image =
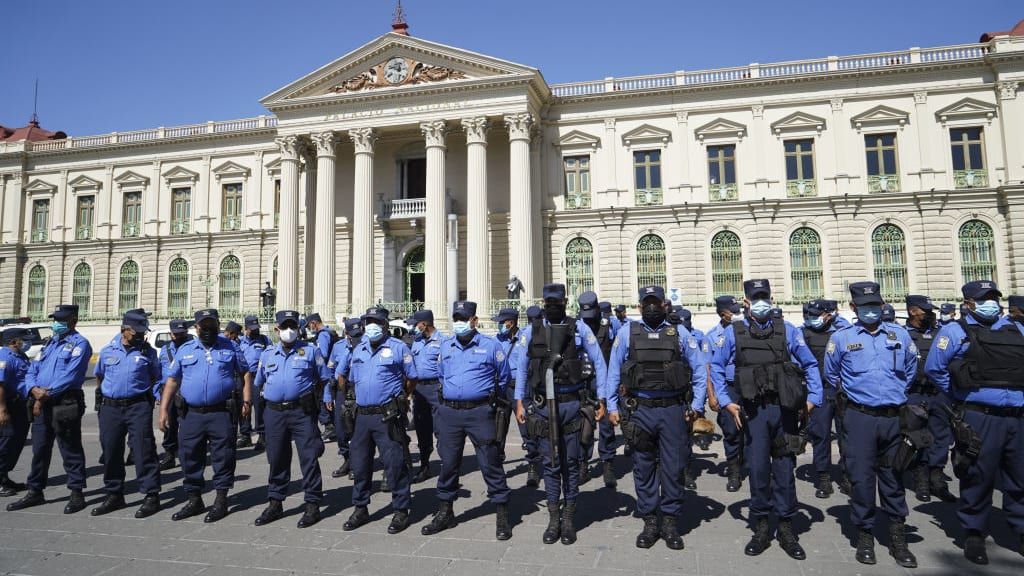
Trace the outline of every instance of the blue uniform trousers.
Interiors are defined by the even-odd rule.
[[[768,516],[773,510],[779,519],[789,518],[798,512],[794,472],[796,459],[795,455],[772,456],[774,442],[784,434],[796,434],[799,430],[798,415],[794,411],[784,410],[777,404],[768,403],[744,402],[743,407],[747,415],[746,430],[746,460],[749,468],[750,502],[750,516],[754,518]]]
[[[838,434],[841,428],[835,406],[835,393],[828,393],[823,404],[812,411],[807,424],[807,431],[812,447],[814,472],[819,473],[828,473],[831,469],[832,437],[833,421],[837,432],[837,441],[840,449],[840,468],[843,464],[843,444],[841,434]]]
[[[900,443],[901,437],[898,417],[868,415],[851,407],[846,410],[843,423],[845,442],[846,469],[852,485],[851,501],[851,519],[858,528],[871,531],[874,527],[876,506],[875,501],[876,486],[882,510],[892,519],[905,519],[908,514],[902,474],[898,474],[890,467],[883,465]]]
[[[168,407],[168,424],[167,431],[163,434],[162,445],[165,452],[173,455],[178,456],[179,419],[177,405],[172,399]]]
[[[438,406],[438,383],[420,383],[416,385],[413,393],[412,414],[418,449],[421,456],[421,463],[426,463],[433,450],[433,445],[436,428],[435,416]]]
[[[603,462],[609,462],[613,460],[615,455],[615,429],[607,417],[597,423],[597,442],[599,459]],[[580,438],[583,445],[583,462],[588,463],[593,457],[595,443],[594,438]],[[596,385],[591,387],[591,392],[596,394]],[[586,473],[586,470],[582,470],[581,473]]]
[[[264,415],[266,426],[266,453],[269,465],[268,480],[268,499],[282,501],[286,498],[291,475],[292,447],[293,443],[297,452],[303,480],[304,501],[308,503],[319,503],[323,496],[321,471],[318,459],[323,453],[324,447],[316,418],[299,408],[277,410],[268,407]]]
[[[580,401],[560,402],[558,408],[560,423],[563,431],[560,450],[562,456],[560,465],[551,465],[551,443],[547,435],[537,439],[540,457],[543,462],[544,484],[548,502],[558,502],[563,495],[566,501],[575,501],[579,492],[580,459],[581,455],[580,434],[579,430],[569,433],[564,432],[567,426],[579,418]],[[547,403],[536,407],[536,413],[544,419],[548,419]]]
[[[47,483],[54,442],[58,445],[67,479],[67,488],[74,490],[83,490],[86,484],[86,471],[84,449],[82,444],[81,427],[81,418],[72,424],[62,435],[58,436],[53,425],[53,405],[60,400],[51,399],[44,404],[39,416],[35,417],[31,425],[33,457],[30,472],[26,482],[29,490],[42,492]]]
[[[944,468],[948,460],[949,450],[953,443],[953,438],[948,416],[942,407],[950,403],[947,395],[936,389],[935,394],[917,392],[908,394],[908,403],[917,404],[923,404],[927,406],[929,415],[928,428],[933,437],[932,445],[919,453],[919,462],[930,468]]]
[[[221,411],[202,413],[189,408],[185,415],[179,418],[179,447],[184,489],[190,495],[197,495],[202,492],[204,485],[204,473],[206,462],[207,444],[214,473],[212,481],[215,490],[230,490],[233,486],[236,461],[236,446],[237,436],[235,428],[228,411]]]
[[[515,382],[512,380],[506,390],[506,397],[509,401],[513,416],[510,418],[510,422],[516,422],[518,426],[522,442],[525,446],[525,460],[532,464],[540,464],[540,455],[538,443],[535,439],[528,436],[525,424],[518,424],[514,416],[516,401],[514,397],[515,387]],[[524,400],[524,406],[530,401]],[[505,447],[501,447],[502,453]]]
[[[980,435],[982,442],[981,451],[976,461],[969,466],[960,478],[960,496],[957,513],[962,525],[969,530],[976,530],[984,534],[989,534],[988,521],[992,505],[994,489],[997,479],[1003,491],[1003,510],[1008,523],[1017,535],[1024,536],[1024,418],[1016,417],[988,415],[972,410],[965,410],[965,421]]]
[[[456,499],[459,486],[459,475],[464,451],[465,441],[468,436],[474,447],[478,463],[486,485],[488,497],[491,502],[497,504],[509,502],[510,492],[501,460],[496,438],[495,417],[490,405],[486,404],[470,409],[456,409],[439,403],[437,410],[438,451],[442,464],[437,483],[438,498],[443,501],[452,502]]]
[[[104,491],[108,494],[123,494],[126,474],[124,452],[127,439],[130,444],[133,456],[139,492],[145,494],[159,494],[161,486],[153,424],[152,405],[147,401],[140,401],[127,406],[101,406],[98,413],[100,440],[104,460]]]
[[[352,506],[368,506],[370,500],[373,463],[375,448],[380,448],[385,473],[391,485],[392,507],[396,510],[409,508],[411,503],[410,473],[406,465],[403,445],[389,437],[388,430],[389,423],[383,422],[381,414],[357,414],[354,433],[350,441],[350,463],[354,478]]]
[[[345,429],[342,416],[342,410],[345,400],[345,393],[339,386],[334,393],[334,408],[333,413],[334,425],[337,438],[337,449],[338,453],[343,459],[348,460],[350,453],[350,439]],[[349,386],[354,385],[349,382]]]
[[[735,423],[731,415],[725,411],[723,406],[719,412],[716,419],[717,423],[722,431],[725,456],[729,460],[734,460],[743,457],[745,437],[741,430],[737,428]],[[732,385],[728,387],[730,398],[740,398],[737,392]]]
[[[637,498],[637,513],[642,516],[653,515],[660,509],[665,516],[677,517],[681,510],[683,494],[679,481],[680,475],[690,454],[687,426],[685,421],[686,405],[681,404],[663,407],[638,406],[630,419],[655,438],[658,447],[656,452],[642,452],[633,448],[632,452],[634,481]]]
[[[7,398],[6,403],[10,421],[8,425],[0,428],[0,476],[7,474],[15,468],[26,442],[29,429],[29,424],[25,401],[18,398]]]

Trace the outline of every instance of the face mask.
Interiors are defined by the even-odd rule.
[[[453,324],[453,329],[455,334],[460,337],[468,335],[472,331],[472,327],[468,321],[455,321]]]
[[[821,329],[825,323],[823,317],[819,316],[804,316],[804,323],[806,327],[817,330]]]
[[[950,314],[941,314],[940,319],[944,322],[948,322],[952,320],[952,315]]]
[[[20,351],[23,353],[27,353],[31,347],[31,345],[32,345],[30,341],[22,341],[20,345]]]
[[[544,309],[545,316],[550,323],[559,324],[565,320],[566,316],[566,309],[564,305],[560,304],[545,304]]]
[[[298,336],[298,330],[291,328],[286,329],[279,330],[279,336],[281,341],[286,344],[292,344],[297,340]]]
[[[661,325],[665,321],[667,314],[663,306],[659,304],[648,304],[643,307],[641,314],[644,323],[651,328],[655,328]]]
[[[750,307],[750,311],[752,316],[757,319],[762,320],[768,317],[772,308],[770,301],[766,300],[755,300]]]
[[[51,325],[51,328],[54,333],[59,336],[65,334],[69,329],[68,323],[58,321],[54,321]]]
[[[422,330],[417,326],[413,325],[415,326],[412,326],[410,332],[414,335],[418,335],[422,334]]]
[[[976,303],[974,313],[984,319],[991,320],[997,318],[1001,312],[998,300],[983,300]]]
[[[509,333],[510,329],[506,324],[502,323],[499,327],[499,334],[503,335],[507,335]]]
[[[218,336],[218,332],[216,328],[208,328],[204,329],[200,329],[198,337],[201,343],[207,346],[212,346],[216,341]]]
[[[863,324],[872,325],[876,324],[880,321],[882,312],[881,311],[881,306],[875,305],[868,306],[858,306],[856,312],[858,318]]]
[[[383,332],[383,328],[378,324],[372,323],[368,323],[364,329],[364,335],[368,337],[371,342],[379,342],[384,336]]]
[[[145,340],[145,335],[136,333],[129,339],[129,343],[131,346],[138,347],[144,344]]]

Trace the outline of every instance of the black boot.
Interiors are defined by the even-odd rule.
[[[64,514],[72,514],[80,511],[84,509],[86,505],[82,490],[78,489],[72,489],[70,492],[70,497],[68,502],[64,509]]]
[[[512,533],[508,503],[497,504],[496,519],[496,536],[497,540],[501,541],[510,540]]]
[[[391,485],[388,477],[386,471],[384,473],[383,471],[380,487],[381,492],[387,493],[391,493]]]
[[[559,501],[552,502],[548,501],[547,505],[549,516],[549,522],[543,534],[542,540],[544,544],[552,544],[559,540],[561,530],[560,523],[561,519]]]
[[[927,469],[923,465],[919,465],[914,468],[913,474],[914,478],[915,494],[918,501],[925,502],[929,502],[931,499],[929,478]]]
[[[852,483],[847,473],[844,471],[838,484],[838,488],[841,494],[849,496],[852,492]]]
[[[830,472],[821,472],[818,476],[815,495],[816,498],[825,499],[830,497],[833,493],[833,489]]]
[[[792,524],[790,519],[781,519],[777,531],[777,538],[782,549],[792,558],[798,560],[806,560],[806,553],[799,543],[796,535],[793,530]]]
[[[367,508],[364,506],[357,506],[343,526],[343,531],[352,531],[367,523],[370,519]]]
[[[44,504],[45,500],[42,492],[40,492],[29,490],[22,498],[9,504],[6,508],[7,511],[16,511]]]
[[[159,495],[155,493],[151,493],[146,495],[140,507],[136,511],[134,517],[140,519],[149,517],[160,511],[160,504]]]
[[[874,551],[874,538],[872,532],[868,530],[860,529],[856,547],[856,553],[855,557],[857,561],[863,564],[872,565],[876,564],[876,559]]]
[[[696,490],[697,488],[695,477],[692,471],[690,466],[686,466],[683,471],[682,478],[682,483],[685,489],[690,490]]]
[[[273,522],[283,517],[284,516],[282,502],[278,500],[270,499],[267,506],[255,521],[255,526],[262,526]]]
[[[574,517],[576,506],[575,500],[571,501],[565,501],[562,511],[561,518],[561,544],[568,545],[575,543],[577,539],[576,530],[574,524]]]
[[[321,518],[320,508],[319,504],[311,502],[306,502],[304,508],[304,513],[297,523],[297,528],[304,528],[312,526],[319,522]]]
[[[617,481],[614,470],[613,461],[605,461],[603,464],[603,468],[602,475],[604,483],[607,488],[617,488]]]
[[[332,472],[332,478],[340,478],[346,476],[350,473],[350,465],[347,457],[343,462],[341,466]]]
[[[25,484],[17,483],[13,481],[5,474],[0,479],[0,497],[14,496],[19,492],[26,489]]]
[[[678,534],[676,517],[669,515],[665,515],[662,519],[660,535],[665,542],[668,548],[675,550],[681,550],[685,547],[682,537]]]
[[[589,467],[589,463],[586,459],[581,459],[578,464],[579,474],[578,487],[581,487],[587,483],[591,480],[591,475]]]
[[[172,515],[172,520],[177,521],[201,514],[206,509],[204,502],[199,494],[195,494],[193,495],[189,495],[188,500],[184,507]]]
[[[410,522],[409,517],[409,510],[405,509],[398,509],[394,514],[387,530],[389,534],[397,534],[403,531],[408,527]]]
[[[973,563],[980,565],[987,565],[989,562],[986,549],[986,537],[979,532],[973,530],[968,532],[964,546],[964,557]]]
[[[108,494],[101,504],[90,511],[91,516],[100,516],[120,509],[125,507],[125,502],[123,494],[118,493],[116,494]]]
[[[918,564],[915,556],[909,550],[905,536],[905,524],[903,520],[895,521],[891,522],[889,529],[890,541],[889,549],[890,554],[896,561],[901,566],[905,568],[916,568]]]
[[[261,451],[265,450],[266,445],[265,436],[262,432],[257,437],[257,439],[254,445],[254,450]]]
[[[337,438],[333,424],[326,424],[322,436],[322,441],[326,443],[335,442]]]
[[[643,517],[644,526],[642,531],[636,538],[635,546],[639,548],[646,549],[652,547],[660,537],[660,531],[658,522],[658,518],[656,514],[651,514]]]
[[[929,472],[929,481],[931,493],[938,497],[941,501],[949,503],[957,500],[956,496],[951,493],[949,489],[941,468],[931,468]]]
[[[228,513],[227,495],[228,491],[226,490],[217,490],[215,500],[208,513],[204,518],[204,523],[213,523],[225,517]]]
[[[728,492],[738,492],[742,486],[740,459],[736,458],[727,461],[727,474],[728,476],[726,488]]]
[[[744,550],[745,554],[749,556],[757,556],[764,552],[770,544],[771,538],[768,519],[767,517],[758,517],[755,523],[754,533]]]
[[[250,435],[245,434],[240,436],[236,443],[236,449],[248,448],[254,446]]]
[[[173,453],[165,452],[162,456],[159,462],[159,471],[167,471],[173,469],[176,465],[176,459]]]
[[[538,487],[540,482],[540,477],[539,464],[531,462],[528,466],[528,473],[526,485],[528,487]]]
[[[438,508],[431,520],[431,522],[421,528],[421,534],[426,535],[433,535],[447,529],[455,526],[455,518],[453,510],[453,502],[445,501],[440,501]]]

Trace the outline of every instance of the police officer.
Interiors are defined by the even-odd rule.
[[[454,335],[441,343],[438,368],[441,383],[440,397],[437,407],[438,450],[441,458],[441,470],[437,483],[439,506],[430,523],[421,529],[423,535],[432,535],[455,525],[454,503],[459,489],[459,475],[467,435],[475,449],[478,463],[487,488],[488,499],[496,506],[496,539],[507,540],[512,536],[508,505],[510,494],[498,447],[496,409],[508,410],[507,404],[495,402],[500,397],[503,401],[510,376],[508,361],[502,346],[496,339],[480,334],[477,329],[476,303],[468,301],[454,302],[452,315]]]
[[[951,323],[956,321],[956,306],[952,303],[944,303],[940,305],[939,328],[943,327]]]
[[[415,339],[411,348],[417,373],[419,377],[412,395],[413,422],[416,434],[419,453],[419,471],[411,481],[415,483],[426,481],[430,476],[429,460],[432,452],[436,426],[434,416],[437,410],[439,377],[438,363],[443,335],[434,327],[434,316],[432,310],[420,310],[413,314],[409,319]]]
[[[724,451],[726,456],[727,492],[738,492],[742,486],[742,470],[744,459],[745,436],[736,422],[726,411],[721,410],[721,405],[716,395],[714,386],[708,386],[708,395],[710,408],[717,413],[716,421],[722,431]],[[742,304],[733,295],[723,295],[716,297],[716,312],[721,320],[705,334],[711,354],[725,343],[725,331],[742,312]],[[725,384],[733,397],[737,396],[734,386],[734,365],[730,364],[726,367]]]
[[[346,531],[354,530],[370,521],[368,511],[374,447],[380,447],[386,475],[391,481],[393,517],[388,527],[388,533],[396,534],[408,528],[411,501],[409,469],[407,465],[408,437],[405,431],[407,420],[407,386],[409,381],[418,379],[411,351],[401,340],[390,336],[387,330],[389,311],[380,307],[370,307],[362,317],[364,325],[364,337],[352,352],[348,368],[342,368],[342,375],[355,383],[356,416],[354,433],[350,441],[351,466],[354,476],[352,503],[355,509],[343,526]]]
[[[882,321],[889,323],[896,323],[895,308],[890,304],[886,303],[882,308]]]
[[[241,338],[242,326],[233,321],[230,321],[225,324],[223,331],[223,335],[227,338],[234,344],[240,348],[241,346]]]
[[[609,360],[616,333],[609,318],[602,313],[596,293],[588,290],[578,297],[580,318],[594,333],[606,365]],[[597,424],[598,442],[598,453],[601,464],[600,472],[606,487],[614,488],[617,484],[614,468],[615,446],[615,429],[608,418],[603,418]],[[589,437],[582,436],[582,457],[580,465],[580,485],[585,484],[590,478],[589,462],[594,452],[594,437],[592,433]],[[599,397],[599,387],[604,385],[593,378],[589,385],[589,393],[593,401]],[[610,316],[610,303],[608,303]]]
[[[78,305],[61,304],[51,313],[53,337],[30,365],[23,387],[23,395],[31,400],[33,458],[27,482],[27,492],[21,499],[8,505],[8,511],[18,510],[45,503],[43,492],[47,482],[54,442],[55,438],[60,449],[71,497],[64,509],[65,515],[81,511],[85,506],[83,491],[86,480],[85,458],[81,433],[81,419],[85,410],[85,401],[82,389],[92,352],[90,344],[76,329],[79,309]]]
[[[320,503],[323,496],[321,471],[318,459],[323,453],[324,447],[317,423],[320,398],[317,392],[317,386],[331,377],[326,361],[316,346],[298,340],[299,312],[291,310],[281,310],[274,315],[280,343],[263,351],[258,362],[255,383],[266,406],[265,414],[267,457],[269,466],[268,485],[268,505],[254,523],[260,527],[283,517],[282,501],[286,498],[291,475],[291,446],[294,441],[302,473],[305,507],[297,526],[303,529],[320,521]]]
[[[794,475],[796,456],[802,449],[797,447],[802,419],[822,402],[822,387],[817,362],[795,326],[772,316],[771,288],[768,279],[752,279],[744,282],[745,303],[749,313],[740,321],[735,321],[722,332],[723,343],[713,350],[711,373],[718,401],[739,428],[746,428],[750,474],[750,513],[755,532],[744,550],[750,556],[759,555],[769,546],[771,538],[768,517],[773,510],[779,519],[777,538],[781,548],[792,558],[802,560],[807,557],[793,530],[791,519],[798,511]],[[729,365],[734,368],[734,387],[731,391],[726,383]]]
[[[823,402],[811,412],[807,425],[807,429],[813,452],[813,465],[816,476],[816,486],[815,497],[825,499],[833,494],[831,463],[832,443],[831,438],[834,421],[837,431],[842,431],[836,408],[836,388],[830,385],[824,377],[824,359],[828,343],[832,335],[837,329],[834,315],[829,311],[830,305],[821,300],[814,300],[803,304],[803,321],[802,334],[804,341],[818,363],[819,374],[823,379]],[[844,463],[842,458],[843,444],[840,437],[840,469],[845,470]],[[844,470],[840,484],[844,487],[848,480]]]
[[[636,539],[637,548],[651,548],[660,536],[670,549],[679,550],[685,546],[677,530],[677,520],[681,511],[682,495],[679,479],[689,451],[687,424],[692,423],[703,409],[706,400],[707,358],[697,341],[684,326],[668,324],[663,287],[647,286],[639,290],[642,321],[626,324],[616,336],[611,353],[605,388],[610,420],[614,423],[622,422],[624,439],[632,445],[633,471],[637,497],[637,512],[643,517],[644,527]],[[663,514],[659,527],[658,510]]]
[[[615,317],[619,323],[619,329],[626,324],[631,321],[627,315],[627,306],[620,304],[614,307],[614,311]]]
[[[107,498],[90,513],[96,517],[125,507],[123,491],[125,476],[124,450],[126,438],[130,441],[140,490],[146,496],[135,517],[145,518],[159,511],[160,474],[153,429],[152,406],[155,388],[159,385],[162,371],[156,352],[144,338],[150,327],[144,310],[131,310],[123,315],[120,335],[101,350],[95,372],[98,384],[97,405],[101,446],[106,457],[104,461],[104,490]]]
[[[576,541],[574,518],[578,493],[580,448],[580,395],[589,377],[585,372],[585,359],[589,358],[598,382],[604,382],[606,367],[595,336],[583,321],[570,318],[566,313],[566,292],[564,284],[549,284],[543,287],[543,319],[534,320],[524,331],[520,341],[515,395],[517,422],[527,424],[527,405],[530,411],[531,422],[528,428],[537,439],[544,462],[544,481],[550,521],[541,538],[546,545],[560,540],[567,545]],[[557,414],[550,414],[546,393],[546,379],[548,370],[552,373]],[[553,447],[548,433],[551,417],[557,417],[561,435],[557,448]],[[596,415],[599,421],[603,416],[603,407]],[[607,399],[606,393],[599,393],[600,399]],[[556,463],[552,455],[557,452],[559,458]]]
[[[1016,295],[1012,295],[1007,298],[1008,305],[1007,314],[1010,320],[1018,324],[1024,324],[1024,296]]]
[[[346,400],[351,405],[354,401],[354,385],[345,382],[343,371],[347,372],[352,352],[363,336],[363,329],[361,319],[356,317],[344,320],[344,337],[334,343],[327,365],[331,373],[332,385],[324,388],[324,402],[333,413],[338,447],[338,454],[342,459],[342,464],[332,472],[332,477],[337,478],[347,476],[351,478],[350,457],[350,435],[344,422]]]
[[[175,355],[182,345],[194,337],[188,332],[191,322],[181,319],[172,319],[169,323],[171,340],[159,349],[158,356],[162,371],[160,383],[155,392],[157,402],[162,405],[164,401],[162,392],[163,386],[170,374],[170,368]],[[162,472],[175,468],[175,459],[178,452],[178,436],[179,430],[177,404],[173,398],[168,398],[168,424],[167,429],[163,434],[162,446],[165,452],[160,458],[159,467]]]
[[[323,358],[329,358],[336,336],[323,321],[319,313],[314,312],[305,317],[307,330],[313,334],[313,342],[320,351]],[[330,411],[324,402],[320,401],[318,416],[319,424],[324,427],[322,438],[325,442],[331,442],[337,440],[336,431]]]
[[[909,568],[917,565],[915,556],[908,549],[905,536],[905,519],[908,513],[902,476],[893,467],[903,444],[900,413],[907,401],[907,390],[914,381],[917,369],[917,349],[907,331],[898,325],[881,321],[883,301],[878,283],[857,282],[850,285],[851,308],[857,315],[857,323],[834,333],[828,345],[825,364],[825,376],[832,386],[841,387],[848,400],[843,419],[846,467],[851,479],[851,519],[859,530],[855,559],[864,564],[875,564],[873,528],[875,523],[875,490],[876,484],[882,510],[889,515],[890,553],[899,565]]]
[[[3,346],[0,350],[0,497],[12,496],[25,489],[25,485],[12,481],[8,475],[17,463],[27,438],[29,423],[25,407],[25,396],[22,389],[29,367],[29,361],[25,353],[31,344],[27,330],[20,328],[9,328],[0,332],[0,341]]]
[[[258,367],[259,359],[263,352],[272,345],[268,336],[260,333],[260,323],[257,316],[249,315],[244,318],[243,334],[239,340],[239,345],[250,372],[255,374]],[[240,438],[236,446],[240,448],[254,446],[251,437],[254,431],[257,435],[257,440],[254,447],[258,451],[265,448],[264,405],[263,398],[257,395],[254,402],[251,418],[241,419],[239,427]]]
[[[1020,326],[1000,314],[1000,292],[994,281],[982,280],[967,283],[961,288],[968,314],[940,329],[925,363],[926,375],[939,387],[950,395],[962,421],[974,436],[970,446],[962,445],[959,432],[953,456],[955,474],[959,480],[960,492],[957,515],[967,534],[964,545],[964,557],[977,564],[987,564],[986,540],[995,484],[999,482],[1003,492],[1003,512],[1018,540],[1018,552],[1024,556],[1024,409],[1024,340]]]
[[[519,350],[517,344],[521,336],[519,325],[519,311],[514,308],[503,308],[490,319],[497,325],[497,333],[495,338],[501,346],[508,363],[510,372],[510,383],[505,387],[506,399],[510,404],[514,405],[514,393],[516,378],[515,372],[517,367],[516,358]],[[536,443],[526,434],[525,425],[519,425],[522,442],[522,448],[526,453],[526,460],[528,464],[528,485],[537,486],[540,478],[539,469],[540,469],[539,454]],[[506,458],[504,442],[498,445],[500,459],[503,464]],[[503,436],[508,435],[505,429]]]
[[[169,374],[162,393],[160,428],[166,432],[168,427],[170,403],[177,402],[179,411],[179,453],[184,478],[183,483],[188,499],[186,505],[172,516],[172,520],[181,520],[201,513],[206,509],[201,496],[208,447],[214,471],[213,482],[216,493],[215,501],[203,521],[207,523],[216,522],[228,514],[227,495],[233,485],[236,460],[236,414],[247,419],[252,407],[252,375],[239,349],[226,337],[219,335],[219,317],[217,309],[205,309],[195,313],[196,339],[187,341],[178,350],[169,368]],[[240,377],[243,381],[240,411],[236,407],[238,400],[235,383]]]

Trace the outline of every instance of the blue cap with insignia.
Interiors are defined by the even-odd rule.
[[[452,315],[453,319],[457,319],[468,320],[476,315],[477,307],[477,303],[470,301],[457,301],[453,304]]]
[[[423,309],[415,312],[406,319],[406,324],[410,326],[414,326],[420,322],[426,322],[432,324],[434,321],[434,315],[431,309]]]
[[[956,309],[956,305],[952,303],[944,303],[940,305],[940,310],[941,314],[952,314]]]
[[[813,300],[803,304],[802,310],[804,315],[817,317],[828,312],[828,309],[822,300]]]
[[[639,301],[642,302],[646,299],[651,298],[655,298],[661,302],[664,302],[665,294],[663,287],[654,285],[641,287],[638,292]]]
[[[559,300],[564,300],[566,297],[566,288],[564,284],[552,283],[544,286],[542,292],[542,297],[546,300],[550,299]]]
[[[513,308],[501,308],[498,313],[491,318],[492,322],[500,323],[511,320],[514,321],[518,321],[519,317],[519,313],[517,309]]]
[[[275,315],[275,322],[280,328],[285,322],[292,321],[298,326],[300,315],[298,311],[292,310],[278,310]]]
[[[598,305],[600,310],[602,314],[612,314],[612,306],[611,302],[607,301],[601,301]]]
[[[358,337],[362,335],[363,331],[363,326],[360,318],[349,318],[344,321],[344,330],[346,335],[350,335],[353,337]]]
[[[627,312],[627,308],[624,304],[620,304],[615,306],[614,310],[617,312]]]
[[[881,294],[879,284],[869,281],[851,283],[849,287],[853,303],[858,306],[875,304],[880,305],[885,304]]]
[[[729,295],[722,295],[715,298],[716,311],[728,310],[734,314],[739,314],[741,311],[741,305],[737,300],[735,296]]]
[[[769,279],[751,279],[743,282],[744,292],[746,298],[752,301],[761,298],[771,298],[771,289]]]
[[[578,297],[579,309],[579,315],[581,319],[594,319],[600,317],[600,310],[598,306],[598,298],[595,292],[591,291],[585,291]]]
[[[256,329],[260,329],[261,326],[258,317],[253,315],[249,315],[244,318],[244,327],[251,330]]]
[[[885,322],[894,322],[896,318],[895,317],[895,311],[894,307],[890,304],[883,304],[882,309],[881,320]]]
[[[211,318],[219,322],[219,314],[217,309],[203,309],[195,312],[194,317],[194,321],[197,323],[205,319]]]
[[[22,328],[6,328],[0,334],[0,343],[4,344],[8,344],[17,339],[26,340],[30,333],[29,330]]]
[[[1008,307],[1014,307],[1020,310],[1024,311],[1024,296],[1016,295],[1012,295],[1007,298]]]
[[[527,308],[526,313],[528,321],[533,321],[541,318],[542,314],[542,309],[538,306],[534,305]]]
[[[61,304],[56,307],[53,312],[47,316],[61,322],[65,322],[78,316],[79,310],[79,306],[75,304]]]
[[[363,320],[370,319],[380,321],[386,323],[388,322],[389,312],[386,308],[376,306],[368,308],[362,317]]]
[[[307,324],[310,322],[314,322],[323,323],[322,319],[319,313],[313,312],[315,313],[308,314],[305,319]]]
[[[990,280],[980,280],[967,283],[962,286],[962,294],[965,299],[977,300],[982,299],[990,293],[994,293],[997,298],[1002,297],[1002,293],[998,289],[996,283]]]
[[[224,331],[234,333],[241,333],[243,327],[237,323],[233,321],[229,321],[224,327]]]
[[[190,321],[182,319],[172,319],[169,323],[169,329],[172,334],[181,334],[186,332],[191,325]]]
[[[935,309],[935,307],[930,298],[924,295],[907,295],[905,301],[908,310],[912,307],[917,307],[925,311],[931,311]]]
[[[122,319],[122,326],[127,326],[137,333],[144,333],[149,331],[148,317],[144,311],[134,310],[130,310],[125,312]]]

